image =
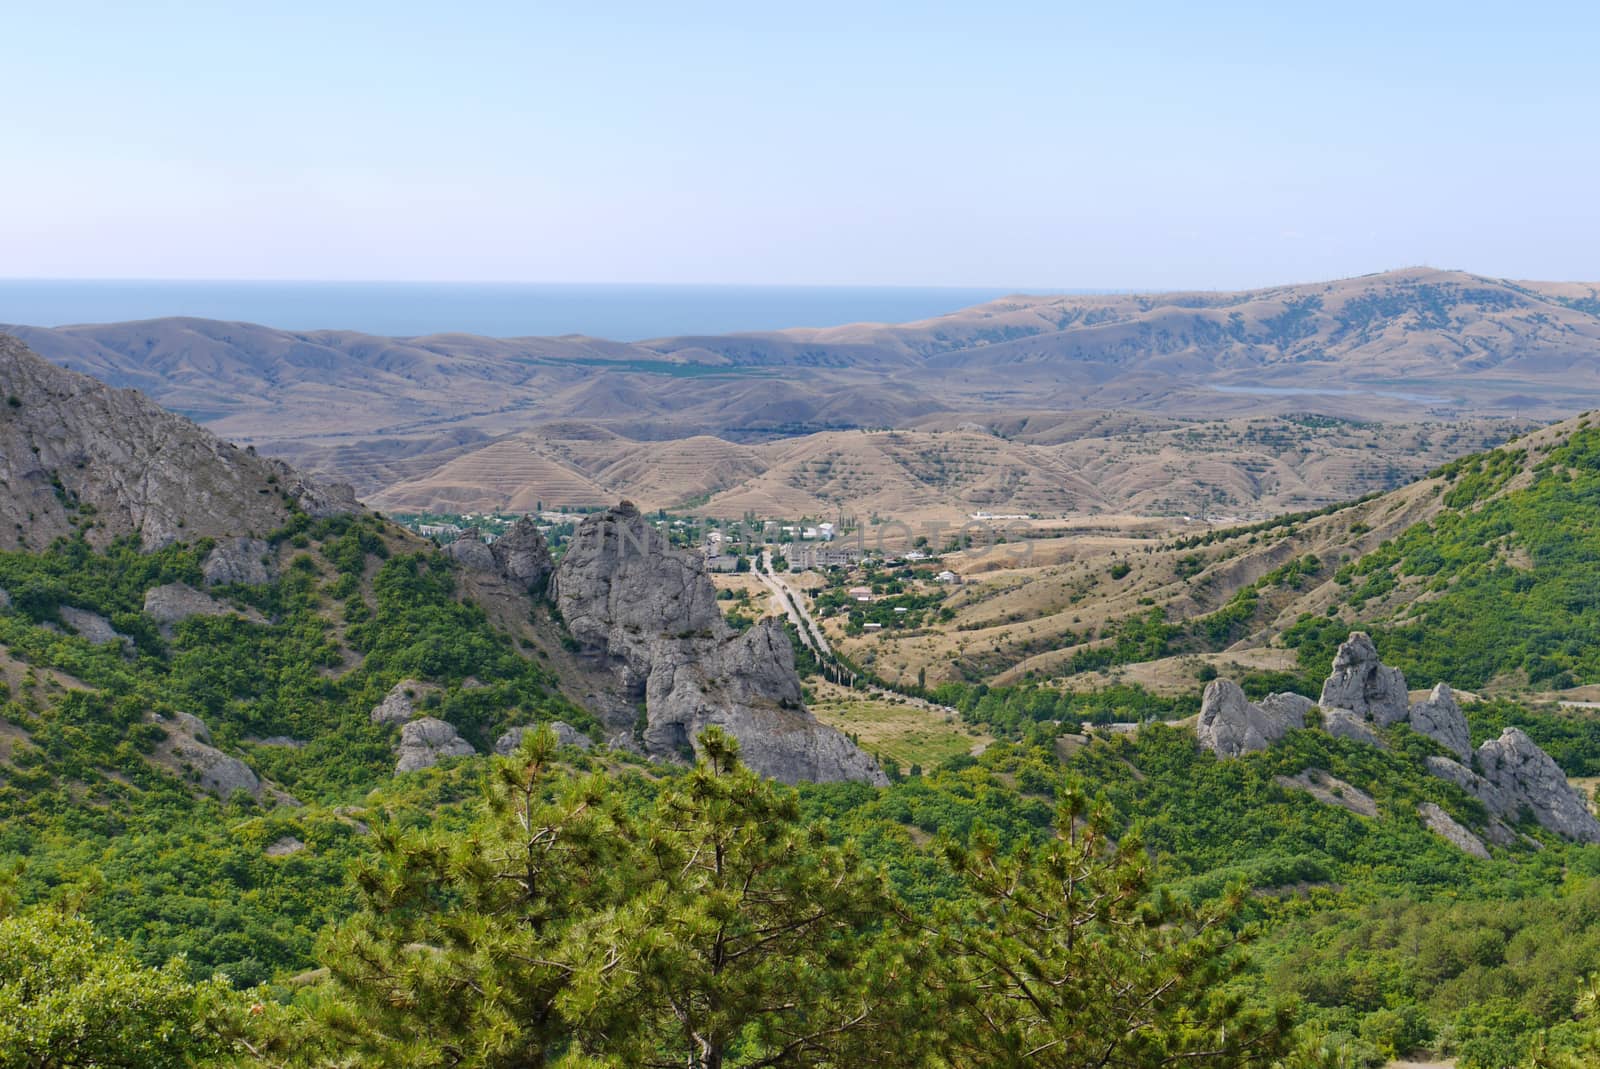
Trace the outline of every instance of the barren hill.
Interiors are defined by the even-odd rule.
[[[137,386],[168,407],[190,414],[243,441],[345,441],[364,435],[399,436],[470,427],[496,435],[564,417],[619,422],[632,437],[769,436],[852,427],[903,426],[934,413],[1125,408],[1195,415],[1297,410],[1315,396],[1318,410],[1345,415],[1415,415],[1431,407],[1557,416],[1600,401],[1600,284],[1521,282],[1418,268],[1342,280],[1243,292],[1012,297],[923,321],[623,343],[580,337],[495,339],[455,334],[388,339],[346,331],[288,332],[255,325],[184,319],[55,328],[8,327],[49,359],[118,385]]]
[[[1292,672],[1308,649],[1317,663],[1331,634],[1362,627],[1378,630],[1423,681],[1448,657],[1461,683],[1500,691],[1530,686],[1557,689],[1592,680],[1593,535],[1594,463],[1600,441],[1591,418],[1581,417],[1536,430],[1498,449],[1462,458],[1400,489],[1318,511],[1253,524],[1168,537],[1064,538],[1036,541],[1025,560],[994,553],[948,556],[945,563],[970,580],[947,600],[954,619],[928,630],[841,640],[843,652],[858,659],[868,656],[890,680],[981,678],[1001,683],[1057,678],[1071,686],[1095,687],[1115,678],[1170,691],[1193,687],[1200,663]]]
[[[1052,512],[1107,505],[1177,512],[1208,507],[1269,510],[1395,484],[1440,457],[1427,426],[1496,419],[1548,420],[1600,405],[1600,284],[1522,282],[1419,268],[1342,280],[1235,293],[1013,297],[921,321],[623,343],[578,337],[497,339],[455,334],[389,339],[345,331],[290,332],[247,324],[184,319],[55,328],[11,327],[46,358],[117,385],[134,386],[225,436],[350,481],[384,507],[520,507],[528,499],[600,504],[624,491],[656,505],[711,499],[718,507],[813,512],[836,508],[849,481],[865,491],[855,507],[945,511],[990,506]],[[1307,414],[1418,427],[1353,446],[1377,450],[1390,464],[1323,440],[1306,453],[1246,443],[1211,455],[1181,442],[1217,433],[1178,422]],[[886,428],[945,437],[845,441],[829,434]],[[1161,430],[1154,453],[1135,443],[1135,428]],[[1494,436],[1481,423],[1456,445],[1482,445]],[[574,421],[585,424],[583,449],[563,447]],[[911,451],[942,459],[941,472],[909,459]]]
[[[1038,415],[1002,421],[1011,436],[966,423],[949,429],[826,432],[752,445],[702,436],[667,442],[640,442],[588,426],[566,424],[455,452],[440,466],[398,481],[368,498],[372,506],[391,511],[528,511],[540,504],[594,506],[625,497],[647,508],[688,508],[718,516],[872,516],[957,522],[978,511],[1056,516],[1098,513],[1254,515],[1324,504],[1398,485],[1453,457],[1503,440],[1515,427],[1504,420],[1378,424],[1306,416],[1210,421],[1079,413],[1064,422]]]

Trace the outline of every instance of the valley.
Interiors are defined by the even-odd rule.
[[[624,496],[649,508],[707,507],[715,515],[861,513],[951,517],[982,509],[1052,515],[1096,513],[1270,515],[1391,488],[1454,456],[1493,444],[1514,431],[1600,405],[1593,357],[1600,345],[1595,284],[1522,282],[1419,268],[1324,283],[1245,292],[1007,298],[925,321],[622,343],[590,338],[376,337],[334,330],[293,333],[250,324],[181,319],[87,326],[6,328],[54,362],[145,393],[227,438],[353,485],[362,498],[387,511],[531,510],[539,504],[600,506]]]
[[[795,991],[824,1016],[858,999],[818,1057],[902,1064],[910,1051],[996,1069],[998,1001],[932,1013],[925,1000],[981,975],[994,931],[1017,953],[1099,968],[995,903],[996,870],[1030,888],[1064,864],[1156,925],[1097,927],[1091,943],[1171,996],[1150,1026],[1181,1046],[1234,1037],[1207,1065],[1321,1069],[1435,1055],[1490,1069],[1540,1047],[1583,1059],[1600,1041],[1578,1008],[1600,952],[1586,917],[1600,898],[1600,825],[1591,814],[1600,761],[1593,571],[1600,426],[1548,404],[1497,412],[1471,381],[1446,412],[1426,384],[1352,393],[1317,374],[1382,342],[1398,360],[1571,371],[1539,344],[1588,345],[1578,320],[1521,321],[1516,300],[1590,314],[1576,289],[1506,289],[1404,274],[1305,293],[1193,298],[1194,310],[1245,309],[1242,336],[1205,359],[1255,362],[1249,401],[1211,380],[1213,407],[1185,409],[1183,378],[1199,335],[1170,340],[1172,390],[1143,406],[1021,410],[1003,390],[1093,337],[1148,338],[1189,299],[1074,298],[991,307],[939,328],[853,328],[756,340],[653,343],[650,356],[585,340],[521,367],[501,343],[472,357],[308,335],[273,357],[301,371],[257,392],[259,330],[172,342],[85,327],[51,363],[0,340],[0,816],[0,922],[44,946],[63,932],[150,984],[160,982],[193,1021],[198,1065],[297,1067],[495,1059],[551,1048],[619,1068],[689,1044],[657,982],[713,991],[692,977],[706,902],[726,902],[744,939],[772,923],[805,933],[733,974],[757,996]],[[690,383],[702,401],[807,373],[960,380],[965,353],[1000,392],[818,427],[800,407],[787,422],[710,426],[683,406],[650,423],[666,394]],[[90,357],[169,404],[207,377],[211,428],[273,427],[273,436],[233,444],[149,401],[59,366]],[[578,369],[585,417],[505,407],[532,378]],[[1081,1011],[1063,1005],[1004,1032],[1085,1044]],[[757,1050],[795,1018],[755,1009],[729,1050]],[[685,862],[711,843],[736,844],[735,884]],[[1519,357],[1487,362],[1490,339],[1527,328]],[[510,879],[509,858],[536,856],[552,883]],[[502,983],[515,1006],[440,993]],[[347,392],[350,359],[371,364],[368,401]],[[821,897],[854,919],[831,927],[800,907]],[[1117,1042],[1125,1011],[1108,1002],[1095,1042]],[[404,400],[390,386],[412,375],[437,396]],[[1444,357],[1416,333],[1470,336]],[[538,933],[500,920],[533,910],[551,919]],[[1363,307],[1410,324],[1351,326]],[[1090,826],[1104,849],[1062,832]]]

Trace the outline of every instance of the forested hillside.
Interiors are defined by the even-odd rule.
[[[934,693],[1002,740],[926,769],[884,762],[889,780],[781,786],[750,773],[716,722],[699,736],[698,762],[647,759],[597,694],[590,610],[581,624],[474,565],[506,566],[481,542],[443,553],[372,514],[313,515],[286,497],[277,529],[149,544],[69,501],[60,539],[0,552],[0,1065],[789,1066],[1376,1066],[1410,1052],[1454,1056],[1460,1068],[1592,1064],[1598,1056],[1600,847],[1571,841],[1524,813],[1497,811],[1435,770],[1444,751],[1418,720],[1369,723],[1350,737],[1309,697],[1297,728],[1226,760],[1196,742],[1200,678],[1161,694],[1133,682],[1065,689],[1042,679],[952,682]],[[1600,772],[1600,733],[1588,713],[1528,700],[1524,686],[1593,682],[1591,591],[1598,429],[1578,421],[1451,466],[1394,496],[1163,549],[1197,582],[1256,556],[1236,592],[1141,606],[1153,582],[1134,561],[1115,579],[1137,612],[1109,638],[1064,650],[1075,678],[1234,641],[1293,642],[1288,670],[1247,673],[1241,695],[1313,686],[1350,630],[1364,624],[1415,683],[1516,684],[1464,708],[1474,744],[1517,724],[1573,777]],[[1362,551],[1308,553],[1303,533],[1332,528]],[[530,542],[509,574],[546,577],[551,562]],[[647,737],[655,711],[621,709]],[[636,521],[636,510],[616,509],[594,526]],[[705,643],[710,625],[671,641]]]

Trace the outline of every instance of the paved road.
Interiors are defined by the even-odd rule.
[[[820,627],[810,614],[804,594],[790,586],[782,575],[772,570],[770,551],[763,551],[757,559],[756,575],[769,589],[779,605],[796,628],[803,642],[815,652],[824,657],[832,657],[831,648]]]
[[[771,570],[770,553],[764,551],[757,559],[755,574],[767,587],[797,630],[803,642],[823,659],[832,659],[832,650],[820,624],[811,616],[805,594],[789,584],[783,574]],[[874,697],[906,703],[930,712],[959,718],[960,712],[954,708],[882,687],[861,679],[854,688]]]

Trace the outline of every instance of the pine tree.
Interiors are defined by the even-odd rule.
[[[593,912],[615,906],[625,893],[630,827],[604,777],[571,775],[553,765],[557,739],[548,728],[531,733],[513,759],[495,763],[486,812],[467,832],[377,833],[381,857],[356,876],[363,907],[322,948],[336,987],[318,1002],[319,1034],[369,1065],[542,1066],[549,1064],[570,1044],[571,1028],[560,1007],[576,969],[566,935]]]
[[[733,1069],[917,1064],[913,980],[923,967],[894,924],[896,912],[882,877],[850,846],[829,846],[825,827],[802,824],[796,793],[763,780],[739,764],[737,741],[714,728],[701,735],[702,761],[659,799],[639,846],[640,884],[631,903],[591,931],[589,947],[602,964],[620,956],[625,965],[609,971],[612,983],[596,982],[586,1008],[591,1021],[605,1020],[606,1040],[593,1049],[609,1065]]]
[[[952,1003],[964,1007],[944,1043],[950,1064],[974,1069],[1118,1067],[1140,1069],[1177,1065],[1223,1069],[1268,1064],[1282,1052],[1290,1022],[1287,1013],[1248,1011],[1228,989],[1228,981],[1246,962],[1239,948],[1246,932],[1232,923],[1240,903],[1238,895],[1209,910],[1197,910],[1152,887],[1152,862],[1135,833],[1112,843],[1106,807],[1090,807],[1080,790],[1063,790],[1056,816],[1058,836],[1042,846],[1025,845],[1004,855],[992,836],[977,831],[969,845],[947,844],[949,863],[965,880],[972,899],[942,909],[927,932],[944,947],[942,982]]]

